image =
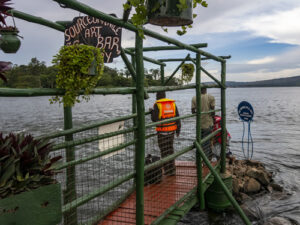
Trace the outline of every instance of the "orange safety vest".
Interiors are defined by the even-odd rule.
[[[169,118],[172,118],[176,116],[176,109],[175,100],[163,98],[164,99],[157,100],[156,102],[157,108],[158,106],[159,114],[158,119],[161,120]],[[161,132],[168,132],[177,130],[177,125],[175,120],[174,122],[159,124],[156,127],[156,131]]]

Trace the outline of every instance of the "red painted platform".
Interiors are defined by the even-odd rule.
[[[176,169],[176,176],[163,176],[162,181],[158,184],[151,184],[144,187],[144,217],[145,225],[150,224],[167,209],[179,200],[186,194],[194,188],[197,184],[197,175],[196,166],[194,162],[186,161],[175,161]],[[97,225],[125,225],[136,224],[136,213],[135,215],[136,207],[136,195],[134,191],[117,209],[109,214],[102,220]],[[209,170],[207,167],[203,167],[203,178],[208,174]]]

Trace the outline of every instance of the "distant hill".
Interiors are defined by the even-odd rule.
[[[296,76],[292,77],[282,78],[277,79],[265,80],[261,81],[249,82],[241,82],[227,81],[226,83],[228,88],[229,87],[283,87],[300,86],[300,76]]]

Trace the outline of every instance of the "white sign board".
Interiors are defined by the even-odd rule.
[[[104,151],[117,146],[124,143],[125,141],[125,139],[124,134],[119,134],[121,135],[118,135],[100,140],[99,141],[99,149],[100,151]],[[99,126],[98,133],[99,135],[107,133],[119,131],[124,129],[124,121],[119,121],[121,122],[116,122],[108,125],[104,125],[100,127]],[[106,155],[101,158],[108,158],[125,150],[126,149],[121,149],[117,151]]]

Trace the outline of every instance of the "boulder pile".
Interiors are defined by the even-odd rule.
[[[261,162],[252,160],[240,160],[228,159],[227,162],[228,163],[227,168],[228,172],[232,174],[232,186],[233,194],[237,201],[241,204],[248,200],[250,200],[254,197],[264,194],[267,192],[279,191],[282,192],[283,188],[279,185],[273,182],[272,176],[273,174],[265,169],[264,165]]]

